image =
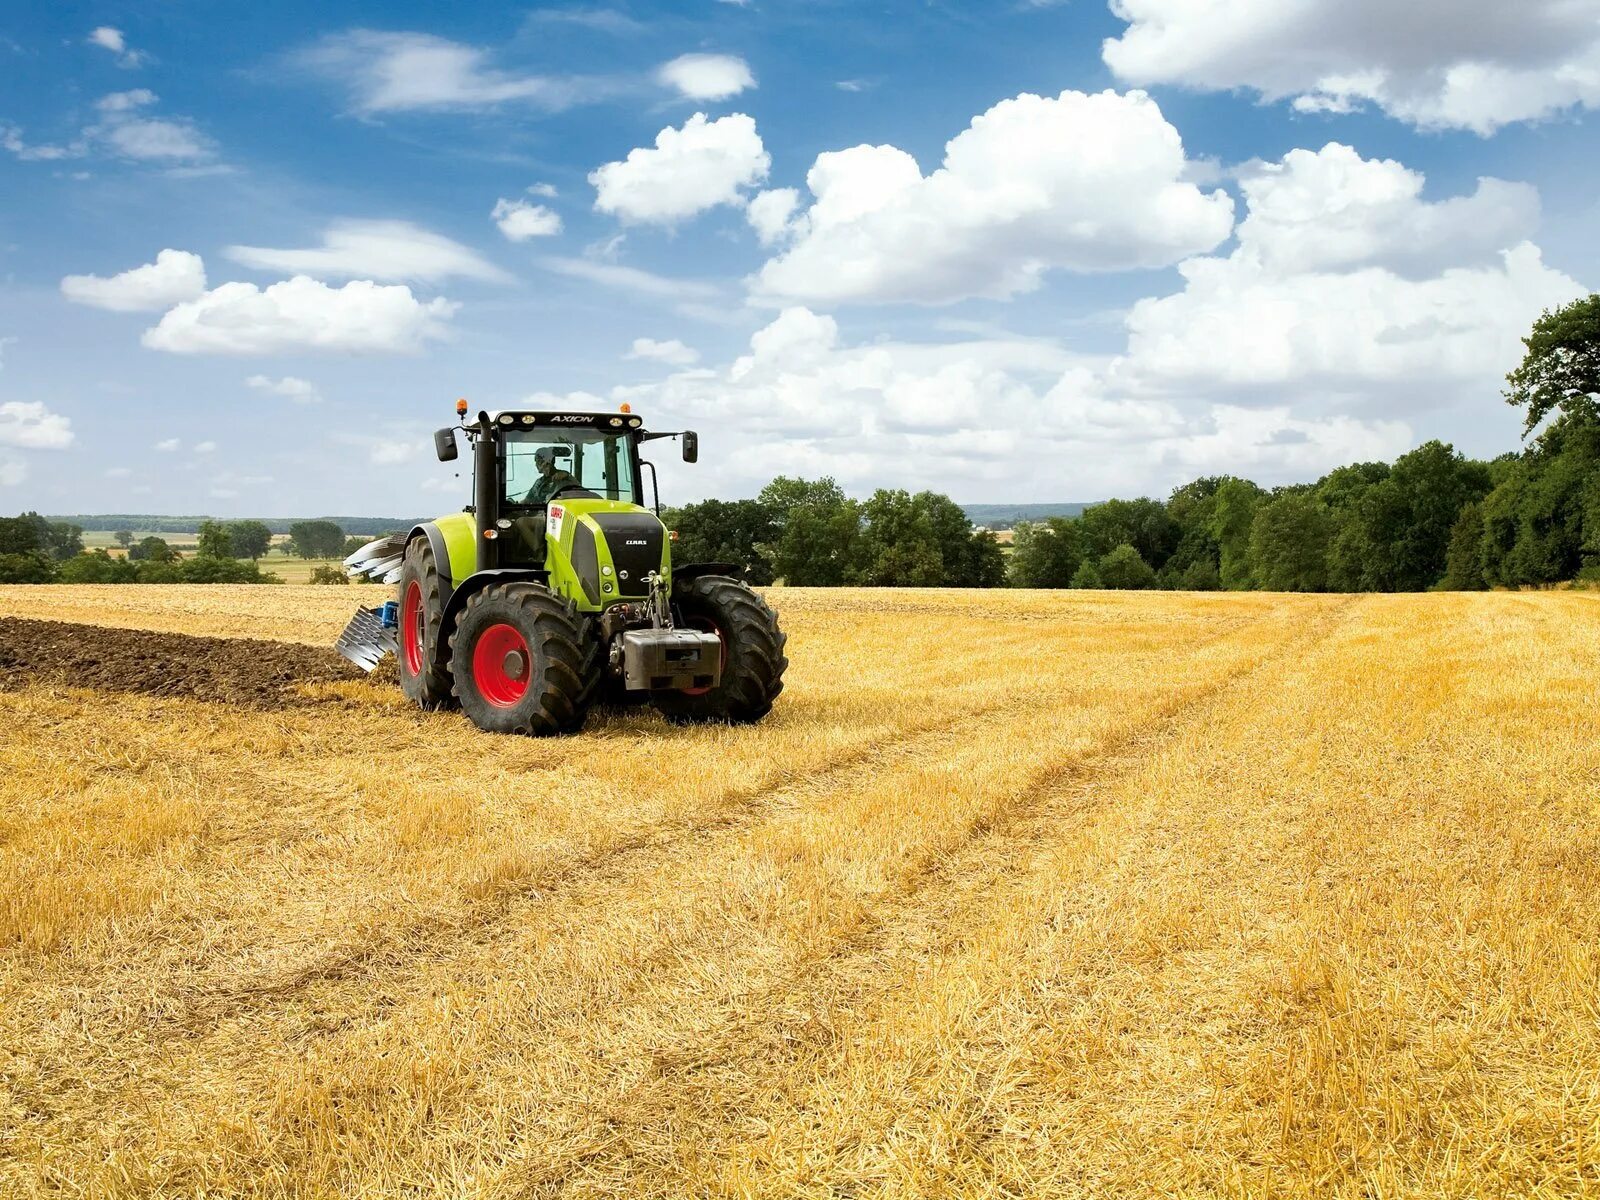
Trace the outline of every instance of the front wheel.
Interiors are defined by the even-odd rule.
[[[673,601],[682,627],[716,633],[722,643],[722,673],[717,686],[651,694],[654,704],[668,719],[678,723],[752,723],[766,717],[783,687],[782,678],[788,662],[783,652],[787,640],[772,609],[749,586],[726,576],[699,576],[676,587]]]
[[[454,690],[464,712],[480,729],[496,733],[546,735],[577,732],[586,719],[599,680],[598,645],[572,606],[537,583],[513,582],[486,587],[468,599],[451,637]]]

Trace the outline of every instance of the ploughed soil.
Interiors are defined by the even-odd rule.
[[[0,690],[32,680],[94,689],[191,698],[263,708],[278,708],[306,703],[292,691],[293,685],[365,678],[363,673],[331,649],[263,640],[227,639],[49,621],[0,617]]]

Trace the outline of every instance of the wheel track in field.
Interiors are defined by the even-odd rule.
[[[318,984],[340,982],[360,974],[373,963],[393,964],[396,970],[429,945],[449,934],[462,935],[451,944],[465,950],[490,946],[507,926],[520,929],[522,908],[556,902],[591,879],[621,869],[640,873],[703,837],[739,831],[757,824],[764,815],[790,807],[794,797],[872,763],[920,753],[925,745],[936,746],[967,729],[978,730],[1006,714],[1038,705],[1037,696],[1025,691],[961,711],[959,715],[907,729],[884,739],[862,743],[813,771],[778,770],[772,777],[718,794],[687,817],[619,837],[597,851],[576,854],[505,891],[451,918],[416,921],[391,936],[336,954],[279,977],[207,993],[186,1012],[166,1014],[157,1023],[190,1036],[202,1036],[221,1021],[298,994]],[[1185,657],[1197,655],[1265,618],[1241,619],[1185,648]],[[1159,650],[1140,657],[1162,658]]]
[[[142,1045],[161,1048],[161,1057],[169,1059],[178,1045],[203,1041],[227,1022],[256,1018],[291,1005],[316,988],[367,979],[367,995],[357,1009],[343,1009],[336,1029],[362,1022],[390,1004],[381,995],[415,975],[419,958],[445,938],[450,959],[489,955],[496,945],[512,942],[541,907],[563,901],[592,883],[615,889],[657,870],[703,837],[741,832],[790,805],[806,791],[872,763],[919,755],[966,729],[977,731],[1005,713],[1036,707],[1037,696],[1023,690],[1004,699],[853,749],[815,771],[780,773],[780,777],[726,792],[695,817],[613,843],[597,853],[581,855],[468,911],[416,921],[391,936],[378,938],[347,952],[329,954],[299,970],[243,986],[193,992],[162,1008],[119,1018],[117,1024],[138,1023]],[[86,1020],[102,1030],[95,1051],[81,1056],[119,1065],[107,1071],[110,1076],[127,1076],[140,1056],[130,1056],[122,1038],[104,1028],[99,1017]],[[1185,646],[1185,658],[1197,655],[1271,618],[1265,614],[1228,622],[1209,636]],[[80,1060],[72,1073],[102,1069]],[[1137,661],[1163,657],[1158,650]]]
[[[629,1134],[681,1120],[684,1129],[709,1123],[708,1110],[730,1122],[739,1112],[742,1096],[761,1089],[761,1072],[776,1073],[801,1043],[818,1044],[833,1040],[832,1025],[804,999],[818,992],[817,981],[825,977],[846,979],[843,1002],[858,1001],[884,980],[883,961],[947,954],[965,930],[957,914],[983,905],[999,882],[1047,854],[1058,842],[1060,825],[1093,810],[1088,791],[1098,782],[1126,774],[1220,704],[1225,697],[1288,659],[1309,653],[1351,620],[1363,597],[1353,596],[1321,614],[1312,629],[1270,650],[1241,669],[1160,708],[1149,722],[1126,730],[1085,758],[1067,758],[1042,769],[998,810],[977,820],[960,846],[915,865],[838,940],[759,993],[743,999],[722,1023],[697,1040],[654,1057],[652,1075],[643,1083],[619,1088],[591,1105],[605,1134],[590,1139],[586,1150],[561,1160],[525,1167],[514,1166],[491,1194],[509,1196],[560,1194],[575,1167],[603,1159],[630,1159],[616,1148],[642,1140]],[[692,1081],[732,1066],[741,1077],[756,1076],[757,1084],[731,1092],[712,1083],[698,1090]],[[583,1142],[581,1129],[565,1141]],[[831,1007],[838,1007],[842,994],[835,990]]]
[[[595,895],[584,911],[603,911],[607,895],[622,896],[639,881],[669,870],[674,858],[708,835],[731,839],[758,825],[762,817],[792,806],[805,791],[869,762],[890,763],[920,756],[964,730],[977,732],[1003,714],[1036,709],[1039,701],[1031,691],[1020,693],[895,737],[868,744],[818,770],[789,776],[772,790],[754,785],[723,796],[716,811],[573,861],[537,888],[521,885],[484,911],[481,907],[457,920],[423,921],[348,954],[335,955],[291,975],[245,987],[198,994],[194,1003],[140,1020],[140,1041],[153,1052],[128,1054],[130,1047],[118,1036],[99,1038],[102,1062],[116,1061],[105,1086],[146,1092],[150,1101],[184,1092],[185,1075],[173,1066],[183,1058],[182,1045],[202,1042],[227,1024],[254,1023],[303,999],[314,1006],[317,986],[367,981],[354,1006],[348,992],[340,996],[338,1022],[300,1035],[314,1037],[386,1019],[385,1014],[404,998],[430,946],[449,935],[445,955],[455,976],[470,977],[488,972],[546,905],[568,902],[589,890]],[[1172,664],[1177,694],[1152,707],[1140,723],[1121,731],[1112,744],[1127,745],[1269,660],[1290,652],[1301,639],[1292,631],[1275,639],[1260,653],[1240,652],[1244,662],[1203,688],[1183,690],[1182,665],[1273,617],[1265,614],[1235,622],[1185,647],[1182,657],[1157,650],[1130,660],[1129,675],[1143,671],[1153,657]],[[899,887],[886,901],[892,911],[908,910],[924,883],[938,878],[937,861],[961,852],[958,847],[935,850],[901,877]],[[619,1007],[649,980],[653,967],[682,965],[671,944],[656,944],[636,960],[618,999]],[[1106,743],[1059,765],[1021,795],[1022,802],[1056,782],[1093,769],[1110,752]],[[206,1049],[207,1061],[235,1061],[241,1079],[259,1069],[249,1048],[230,1044],[225,1040]],[[992,835],[1016,806],[1012,800],[998,812],[982,812],[960,836],[966,841]],[[852,944],[864,944],[871,931],[864,926],[794,976],[819,969],[817,964],[850,958]],[[97,1068],[79,1059],[76,1069],[97,1074]],[[696,846],[693,853],[715,855],[715,846]]]
[[[1071,753],[1034,776],[998,806],[974,813],[954,846],[929,846],[899,874],[896,886],[882,898],[883,916],[856,923],[824,952],[807,956],[777,981],[754,992],[755,1011],[724,1026],[730,1041],[749,1025],[765,1026],[780,1000],[820,974],[874,953],[870,939],[903,923],[919,909],[918,896],[955,872],[944,864],[963,860],[975,840],[1011,836],[1018,812],[1040,804],[1066,780],[1091,777],[1129,747],[1147,741],[1162,730],[1175,731],[1185,724],[1184,717],[1211,698],[1311,640],[1306,634],[1290,632],[1257,654],[1243,653],[1243,661],[1209,684],[1178,690],[1141,715],[1141,719],[1086,753]],[[648,895],[659,894],[636,886],[654,875],[670,875],[680,839],[628,857],[625,870],[604,878],[587,877],[568,891],[582,896],[585,883],[593,892],[582,906],[585,911],[628,910],[624,897],[649,907]],[[616,988],[604,1013],[581,1012],[586,1025],[614,1023],[626,1026],[626,1010],[645,990],[658,997],[670,992],[660,973],[686,970],[679,948],[667,936],[657,940],[646,954],[630,960],[629,978]],[[451,957],[462,964],[451,972],[464,978],[483,973],[464,961],[475,955],[487,965],[503,959],[512,960],[520,925],[507,936],[502,929],[475,942],[452,946]],[[979,728],[996,714],[990,711],[902,741],[893,753],[904,758],[921,753],[920,742],[969,725]],[[544,1016],[552,1030],[575,1017],[586,1001],[575,993],[557,1001],[557,1009]],[[728,850],[738,850],[737,839],[755,820],[725,821],[718,830],[729,842]],[[679,1066],[665,1061],[663,1078],[675,1070],[691,1071],[706,1055],[687,1055]],[[1036,709],[1037,698],[1029,695],[995,707],[1009,710]],[[1318,626],[1328,626],[1351,602],[1326,609]],[[589,935],[560,925],[552,935],[559,940]],[[361,1012],[344,1012],[342,1024],[360,1025],[365,1018]],[[1230,636],[1226,633],[1191,648],[1194,655]],[[711,859],[724,855],[717,844],[696,848]],[[442,1118],[453,1103],[433,1108],[434,1118]],[[524,1189],[519,1182],[515,1194],[537,1193],[537,1186]],[[728,970],[740,955],[759,953],[751,948],[723,965]],[[524,914],[536,922],[532,904]]]

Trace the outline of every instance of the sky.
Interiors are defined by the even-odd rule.
[[[664,501],[751,497],[774,474],[830,475],[858,496],[883,486],[938,490],[964,502],[1052,502],[1164,493],[1199,474],[1238,473],[1269,485],[1308,480],[1343,462],[1391,458],[1432,437],[1485,457],[1517,448],[1521,422],[1499,393],[1537,314],[1600,286],[1600,0],[1000,0],[707,0],[439,6],[406,0],[223,6],[186,2],[12,4],[0,5],[0,511],[412,515],[459,508],[469,485],[433,457],[430,436],[464,396],[475,409],[633,406],[650,428],[700,431],[698,466],[659,452]]]

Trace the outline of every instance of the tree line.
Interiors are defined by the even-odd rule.
[[[0,518],[0,583],[279,583],[277,576],[261,571],[258,561],[271,549],[272,531],[265,523],[253,520],[224,522],[206,519],[198,523],[193,551],[185,554],[156,533],[139,538],[131,529],[115,530],[114,539],[125,551],[125,557],[114,557],[104,549],[85,550],[82,526],[28,512],[13,518]],[[291,523],[284,551],[304,559],[341,557],[364,545],[367,539],[348,536],[338,524],[324,519]],[[340,569],[319,568],[313,575],[316,582],[348,582]]]

